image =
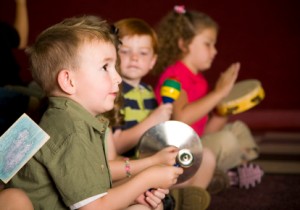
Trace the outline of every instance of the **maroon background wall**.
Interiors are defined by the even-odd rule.
[[[205,12],[214,18],[220,25],[221,29],[217,46],[219,52],[213,65],[212,69],[207,72],[207,76],[212,85],[222,70],[223,72],[229,64],[236,61],[240,61],[242,65],[239,80],[251,78],[255,78],[261,81],[266,92],[266,98],[256,109],[300,109],[300,81],[299,77],[300,73],[300,63],[299,59],[300,51],[300,24],[299,1],[289,0],[254,0],[250,1],[230,0],[225,1],[209,0],[187,0],[183,1],[167,0],[153,0],[149,1],[135,0],[28,0],[28,5],[30,24],[30,31],[29,44],[33,43],[37,35],[43,30],[51,25],[56,23],[67,17],[83,14],[92,14],[101,16],[112,22],[128,17],[138,17],[144,19],[154,26],[164,14],[170,10],[176,4],[184,4],[187,9],[193,9]],[[0,19],[13,22],[15,11],[13,0],[1,0],[0,5]],[[25,81],[30,81],[31,77],[28,71],[27,58],[23,51],[16,51],[16,55],[22,67],[22,76]],[[153,78],[149,77],[148,79],[151,83],[155,82]]]

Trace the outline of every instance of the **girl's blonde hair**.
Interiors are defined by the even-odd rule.
[[[79,67],[78,58],[78,51],[83,42],[96,40],[111,43],[117,48],[119,43],[117,37],[114,32],[112,27],[104,20],[95,16],[82,16],[80,17],[74,17],[66,19],[42,32],[38,37],[34,45],[26,50],[28,54],[33,78],[45,92],[48,96],[54,90],[58,88],[57,79],[58,73],[63,69],[68,69],[75,70]]]
[[[211,28],[218,30],[218,24],[210,17],[206,14],[201,12],[193,11],[176,12],[175,10],[170,12],[162,18],[157,27],[158,43],[158,57],[153,73],[156,74],[160,74],[168,66],[181,59],[184,55],[178,45],[179,38],[183,41],[185,46],[188,46],[196,35],[202,32],[204,29]]]

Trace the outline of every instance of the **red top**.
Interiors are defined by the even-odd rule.
[[[160,95],[160,90],[162,85],[165,80],[169,78],[173,78],[179,81],[181,85],[181,89],[185,90],[188,96],[188,101],[191,102],[195,101],[202,98],[203,97],[207,94],[208,90],[208,85],[207,81],[204,77],[201,72],[197,74],[195,74],[189,70],[187,66],[186,66],[180,61],[179,61],[175,63],[175,64],[168,67],[166,69],[161,75],[156,86],[155,90],[156,98],[157,98],[159,105],[162,101],[162,99]],[[199,136],[202,136],[204,131],[205,126],[208,119],[208,115],[205,115],[205,116],[194,123],[194,124],[190,125],[196,132]]]

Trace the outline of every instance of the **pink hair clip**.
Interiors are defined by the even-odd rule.
[[[174,11],[179,14],[185,14],[186,12],[184,5],[177,5],[175,6],[174,7]]]

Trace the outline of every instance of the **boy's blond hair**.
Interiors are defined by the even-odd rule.
[[[48,96],[54,90],[58,88],[57,79],[58,73],[63,69],[76,70],[79,66],[78,51],[83,42],[100,41],[111,43],[117,48],[118,44],[118,39],[114,32],[112,27],[104,20],[95,16],[82,16],[80,17],[75,17],[69,18],[43,31],[38,37],[34,45],[27,50],[29,57],[33,79],[38,83]]]
[[[142,19],[134,18],[125,18],[127,19],[123,19],[115,23],[116,28],[119,30],[119,36],[121,39],[126,36],[133,36],[137,35],[139,36],[146,35],[150,36],[154,53],[157,54],[158,52],[158,44],[156,32],[154,30],[150,25],[143,20]]]

